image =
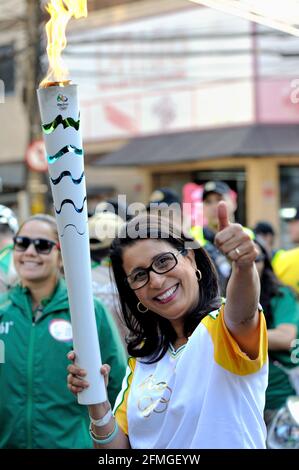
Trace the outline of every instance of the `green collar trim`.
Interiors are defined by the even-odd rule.
[[[175,350],[172,344],[170,342],[168,351],[171,356],[171,357],[176,358],[181,354],[186,346],[186,344],[184,344],[177,349]]]

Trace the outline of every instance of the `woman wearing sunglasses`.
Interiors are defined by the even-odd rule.
[[[15,236],[13,253],[15,266],[21,282],[0,298],[0,337],[5,347],[5,361],[0,367],[0,448],[92,448],[92,442],[88,434],[88,416],[84,407],[79,406],[75,398],[71,396],[65,384],[66,354],[73,348],[69,306],[65,282],[61,275],[62,262],[55,219],[46,215],[37,215],[28,219],[21,227]],[[109,398],[113,403],[121,387],[121,379],[125,372],[125,355],[121,342],[108,314],[99,301],[95,301],[97,325],[103,360],[112,366],[112,379],[108,387]]]
[[[258,311],[259,281],[254,261],[257,254],[255,246],[239,224],[229,224],[226,204],[222,202],[218,206],[219,232],[216,237],[217,246],[232,261],[232,274],[228,285],[226,304],[221,303],[215,270],[205,250],[167,220],[154,215],[139,216],[127,223],[119,237],[112,243],[111,258],[114,275],[121,301],[123,315],[131,334],[128,346],[130,356],[126,377],[112,413],[108,402],[89,407],[90,422],[90,434],[97,448],[187,449],[218,448],[265,448],[265,426],[263,420],[263,411],[267,378],[267,343],[264,316]],[[88,386],[82,373],[74,363],[69,366],[68,387],[75,394]],[[102,367],[102,373],[108,380],[109,366]],[[75,360],[73,351],[68,358]]]

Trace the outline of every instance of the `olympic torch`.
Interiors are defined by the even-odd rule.
[[[47,155],[49,173],[63,261],[69,300],[73,333],[73,342],[76,355],[76,362],[87,371],[87,379],[90,385],[87,389],[78,395],[78,403],[83,404],[93,404],[103,402],[107,399],[105,385],[99,370],[102,363],[96,325],[92,289],[85,176],[84,175],[84,156],[80,123],[80,115],[77,85],[71,83],[68,79],[68,72],[63,65],[61,54],[66,45],[65,29],[71,17],[79,18],[87,15],[87,0],[51,0],[47,6],[47,10],[52,16],[46,26],[48,41],[47,51],[50,65],[47,77],[42,82],[37,92],[43,132]]]

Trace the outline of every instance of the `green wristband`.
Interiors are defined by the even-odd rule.
[[[89,430],[90,436],[95,443],[102,445],[108,444],[112,442],[116,436],[118,432],[119,428],[116,419],[115,422],[115,426],[113,431],[110,436],[104,439],[96,439],[93,435],[91,430],[91,426]]]

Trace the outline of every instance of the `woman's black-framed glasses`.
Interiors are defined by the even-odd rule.
[[[154,258],[150,266],[146,268],[139,268],[134,270],[130,275],[126,277],[126,280],[131,289],[135,291],[145,286],[149,282],[151,270],[157,274],[164,274],[174,269],[178,262],[177,256],[184,253],[187,251],[185,249],[178,251],[178,255],[171,252],[166,252],[159,255]]]
[[[59,243],[46,239],[41,238],[37,238],[33,239],[25,236],[15,236],[13,239],[14,243],[14,247],[16,251],[23,252],[25,252],[31,244],[33,244],[37,253],[42,254],[49,254],[52,250],[55,245],[59,250]]]

